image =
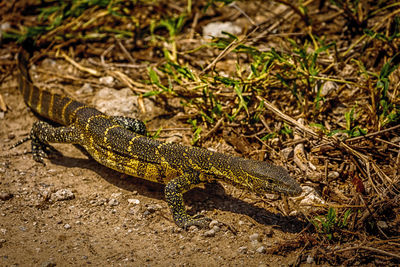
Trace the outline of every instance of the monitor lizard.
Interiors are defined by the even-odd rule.
[[[68,143],[80,145],[99,163],[116,171],[155,182],[165,184],[165,199],[171,211],[174,221],[179,227],[186,228],[192,225],[205,227],[210,219],[202,216],[191,216],[187,214],[183,199],[183,193],[203,183],[220,180],[240,188],[244,188],[260,194],[271,192],[294,196],[299,195],[302,191],[299,183],[290,176],[285,168],[265,162],[228,155],[197,147],[183,145],[178,143],[164,142],[147,137],[146,127],[142,121],[128,117],[107,115],[90,106],[74,100],[67,96],[54,93],[39,88],[33,84],[28,68],[29,54],[24,49],[17,55],[18,77],[19,89],[26,103],[35,113],[60,125],[55,126],[43,121],[35,122],[28,137],[14,145],[14,147],[30,139],[33,159],[44,164],[44,160],[53,149],[49,143]]]

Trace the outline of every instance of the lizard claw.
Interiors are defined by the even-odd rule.
[[[32,138],[32,144],[31,142],[32,149],[33,159],[37,162],[41,163],[45,165],[44,158],[48,158],[55,154],[58,155],[62,154],[52,146],[39,141],[39,140]]]

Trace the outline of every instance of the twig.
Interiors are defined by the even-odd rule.
[[[257,26],[256,22],[250,17],[238,6],[237,6],[235,2],[233,2],[228,5],[228,6],[232,7],[239,11],[242,15],[246,17],[249,22],[254,26]]]
[[[371,251],[377,253],[392,257],[397,258],[395,259],[400,259],[400,255],[389,252],[379,249],[366,246],[357,246],[355,247],[351,247],[338,250],[334,251],[334,253],[340,252],[344,252],[346,251],[362,249]]]
[[[258,30],[258,27],[255,27],[253,30],[241,39],[235,40],[228,45],[204,70],[200,73],[200,76],[205,74],[209,69],[214,67],[219,60],[220,60],[228,54],[245,41],[246,41],[248,37]]]
[[[212,134],[219,129],[219,128],[222,124],[224,119],[223,117],[221,118],[220,118],[213,128],[207,133],[206,134],[202,139],[201,137],[202,141],[203,141],[208,139],[211,134]]]
[[[126,56],[132,63],[136,63],[134,58],[132,56],[127,50],[120,40],[118,39],[117,38],[117,42],[120,47],[121,48],[123,52]]]
[[[107,67],[107,63],[105,63],[105,59],[104,59],[107,54],[116,46],[114,44],[112,45],[105,50],[101,55],[101,57],[100,55],[101,62],[105,68],[106,65]]]
[[[380,135],[380,134],[394,130],[398,128],[400,128],[400,124],[383,130],[378,131],[361,136],[350,138],[345,140],[345,142],[350,142],[365,138],[371,137],[376,135]]]
[[[61,52],[61,56],[70,63],[80,70],[86,72],[90,73],[92,75],[97,76],[101,76],[101,73],[94,69],[88,68],[81,65],[75,61],[63,52]]]
[[[392,184],[392,180],[367,156],[359,152],[351,147],[347,144],[341,141],[334,137],[329,137],[321,136],[316,133],[310,128],[298,122],[278,109],[263,97],[257,96],[257,99],[264,102],[264,106],[281,118],[287,122],[295,126],[299,129],[308,134],[323,140],[330,144],[334,144],[337,146],[342,148],[351,154],[361,159],[367,167],[372,166],[375,171],[382,180],[383,181],[387,181]]]

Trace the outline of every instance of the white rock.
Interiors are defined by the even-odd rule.
[[[226,32],[235,35],[239,34],[242,32],[242,28],[240,26],[236,25],[231,22],[214,22],[207,24],[203,29],[203,37],[207,38],[218,37],[227,37],[221,32]]]
[[[106,77],[102,77],[98,80],[102,83],[109,86],[113,85],[114,79],[112,76],[104,76]]]
[[[263,246],[259,246],[261,247],[257,248],[256,252],[260,253],[261,254],[267,253],[266,252],[266,248]]]
[[[108,205],[113,206],[117,206],[119,204],[118,200],[117,200],[114,198],[113,198],[109,200]]]
[[[138,199],[128,199],[128,203],[132,205],[136,205],[140,204],[140,200]]]
[[[51,194],[51,197],[50,197],[52,201],[61,201],[73,199],[75,197],[72,191],[68,189],[61,189],[55,192],[56,193]]]
[[[249,249],[245,246],[242,246],[238,248],[238,252],[242,254],[246,254],[248,250]]]
[[[320,96],[324,97],[330,94],[336,90],[337,90],[338,86],[336,82],[330,81],[326,81],[323,85],[320,94]]]

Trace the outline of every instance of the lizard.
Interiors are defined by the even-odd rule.
[[[38,121],[34,123],[28,137],[16,143],[13,147],[30,140],[34,160],[44,164],[44,160],[54,149],[49,143],[64,143],[77,144],[83,147],[94,160],[107,167],[128,175],[145,179],[165,185],[164,192],[165,199],[170,210],[174,221],[179,227],[186,228],[193,225],[205,228],[210,218],[198,215],[192,216],[187,213],[183,198],[184,193],[201,184],[217,181],[221,181],[259,194],[268,193],[280,193],[291,196],[299,195],[303,190],[295,179],[291,177],[286,169],[266,162],[229,155],[193,146],[187,146],[177,143],[165,142],[148,137],[145,124],[140,120],[128,117],[107,115],[90,106],[63,95],[39,88],[33,83],[29,73],[29,54],[23,49],[17,54],[18,86],[25,102],[35,113],[59,125],[54,126],[44,121]]]

